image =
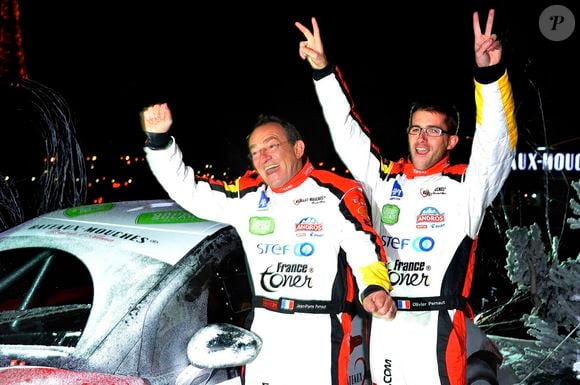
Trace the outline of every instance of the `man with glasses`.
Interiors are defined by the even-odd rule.
[[[262,351],[255,360],[244,367],[244,385],[346,384],[350,350],[350,335],[353,310],[357,301],[361,301],[364,309],[378,317],[393,319],[397,307],[388,293],[391,289],[382,241],[372,226],[367,210],[366,200],[359,183],[330,172],[315,169],[305,154],[305,145],[298,130],[290,123],[274,116],[260,116],[246,141],[254,169],[231,183],[196,176],[194,170],[184,164],[180,150],[168,131],[172,123],[171,111],[166,103],[146,107],[142,112],[142,125],[147,137],[145,152],[152,171],[171,198],[187,210],[199,217],[227,223],[235,227],[243,243],[253,296],[254,307],[251,329],[263,339]]]
[[[337,66],[330,64],[325,55],[316,19],[312,17],[312,32],[300,23],[295,24],[307,39],[299,43],[299,56],[313,67],[315,88],[337,152],[354,177],[361,183],[371,203],[371,217],[387,249],[389,274],[393,289],[391,293],[398,306],[397,316],[391,323],[372,318],[369,349],[372,379],[374,384],[433,385],[496,384],[496,369],[501,357],[494,347],[467,357],[482,332],[472,323],[473,314],[467,301],[470,293],[478,234],[487,208],[499,192],[509,173],[517,139],[513,97],[506,69],[501,61],[502,47],[492,29],[495,10],[489,10],[485,30],[482,34],[477,11],[473,15],[475,62],[476,127],[469,164],[450,165],[450,153],[458,143],[459,115],[453,106],[431,102],[414,104],[411,109],[407,128],[409,156],[396,162],[385,159],[352,104],[348,89]]]

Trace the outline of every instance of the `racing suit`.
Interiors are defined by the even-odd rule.
[[[250,171],[230,184],[211,179],[196,177],[193,169],[182,162],[182,154],[173,140],[166,149],[155,150],[145,147],[146,156],[152,171],[169,196],[184,208],[199,217],[231,224],[238,232],[244,247],[253,295],[253,315],[251,329],[264,340],[258,358],[244,366],[244,385],[276,385],[321,384],[346,385],[352,314],[349,310],[358,299],[356,293],[367,294],[380,288],[390,291],[385,252],[380,238],[370,222],[365,197],[357,182],[323,170],[316,170],[309,161],[285,186],[270,189],[256,172]]]
[[[417,385],[462,385],[466,383],[466,324],[473,315],[467,302],[470,292],[477,239],[486,209],[499,192],[510,171],[517,139],[512,90],[505,67],[501,65],[475,69],[476,127],[469,164],[450,165],[449,155],[427,170],[415,170],[410,160],[389,161],[383,157],[354,108],[346,85],[338,68],[332,65],[314,72],[314,84],[335,148],[355,179],[361,183],[371,204],[371,217],[387,250],[389,274],[393,289],[391,294],[397,303],[398,311],[394,321],[372,320],[369,351],[372,380],[376,384]]]

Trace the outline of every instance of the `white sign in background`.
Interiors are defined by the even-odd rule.
[[[533,153],[517,153],[512,163],[512,171],[559,171],[580,172],[580,153]]]

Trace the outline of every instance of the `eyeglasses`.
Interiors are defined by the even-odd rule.
[[[263,152],[267,154],[268,155],[270,155],[278,151],[281,145],[288,143],[288,141],[281,142],[275,141],[268,143],[265,147],[259,148],[252,148],[250,151],[249,156],[251,160],[254,160],[260,157],[260,156]]]
[[[413,125],[407,129],[407,133],[410,135],[419,135],[423,131],[425,135],[429,137],[438,137],[443,135],[444,134],[450,135],[451,134],[447,131],[439,127],[434,126],[424,127],[416,126],[418,125]]]

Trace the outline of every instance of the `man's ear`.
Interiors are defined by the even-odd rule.
[[[294,144],[294,150],[296,158],[302,158],[305,152],[305,145],[304,141],[300,140],[297,140]]]
[[[450,135],[449,138],[447,146],[447,150],[451,150],[458,144],[459,140],[459,136],[457,135]]]

